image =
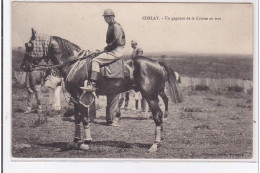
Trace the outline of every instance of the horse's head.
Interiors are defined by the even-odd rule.
[[[47,57],[48,45],[50,40],[50,36],[44,36],[40,34],[37,34],[35,30],[32,27],[32,35],[30,39],[26,44],[25,42],[25,48],[26,48],[24,56],[22,63],[20,67],[23,71],[32,71],[38,64],[43,58]]]

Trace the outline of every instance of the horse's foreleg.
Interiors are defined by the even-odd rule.
[[[74,103],[74,108],[75,112],[74,110],[75,124],[75,129],[74,138],[72,143],[70,143],[70,146],[74,148],[78,148],[79,147],[79,143],[81,139],[81,125],[80,127],[81,120],[77,105],[75,104]]]
[[[156,99],[148,99],[148,103],[151,109],[153,116],[154,121],[156,125],[155,134],[155,139],[154,143],[150,149],[148,150],[151,152],[156,152],[158,147],[158,145],[160,145],[162,141],[163,135],[162,137],[163,128],[162,123],[163,123],[162,119],[162,115],[163,115],[161,110],[158,104],[159,100],[158,101],[158,97],[154,98]]]
[[[89,145],[88,144],[92,139],[90,133],[90,127],[87,119],[82,117],[86,117],[84,116],[86,115],[79,111],[80,110],[78,105],[76,104],[74,104],[74,108],[75,114],[74,113],[75,119],[75,134],[74,139],[71,145],[70,143],[70,146],[74,148],[78,148],[83,150],[87,150],[89,149]],[[83,143],[79,142],[81,141],[81,128],[80,124],[82,120],[84,129],[83,134]]]
[[[37,112],[40,113],[41,113],[42,110],[41,105],[41,85],[35,85],[34,89],[35,87],[35,95],[37,102]]]
[[[32,98],[33,94],[28,91],[27,105],[26,111],[23,113],[31,113],[32,109]]]
[[[84,115],[83,113],[82,118],[82,120],[84,129],[83,140],[84,138],[84,143],[89,144],[92,140],[90,129],[90,126],[89,119],[90,118],[86,118],[89,117],[89,115],[87,117]]]
[[[80,118],[79,122],[82,121],[84,130],[83,131],[83,143],[79,144],[78,147],[79,148],[83,150],[88,150],[89,148],[89,144],[92,140],[92,139],[90,131],[90,126],[88,118],[87,119],[85,111],[83,112],[78,113],[80,114]]]

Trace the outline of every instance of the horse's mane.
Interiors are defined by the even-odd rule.
[[[65,58],[69,58],[74,55],[73,50],[78,51],[82,50],[81,49],[80,47],[73,43],[72,43],[69,41],[65,39],[55,36],[53,36],[53,39],[55,39],[59,45],[60,50],[61,48],[60,52],[61,51],[63,55],[61,55]]]

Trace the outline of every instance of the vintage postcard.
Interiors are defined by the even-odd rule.
[[[254,3],[247,2],[239,3],[211,3],[207,2],[195,3],[109,2],[11,2],[11,9],[11,87],[12,91],[10,119],[10,149],[11,160],[17,161],[50,160],[96,160],[123,159],[156,161],[161,160],[174,161],[182,159],[193,161],[257,161],[257,118],[254,82],[256,70],[254,48]]]

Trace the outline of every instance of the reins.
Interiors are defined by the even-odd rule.
[[[92,57],[91,56],[99,54],[104,53],[104,51],[100,52],[94,52],[86,56],[83,56],[86,54],[84,53],[88,51],[84,50],[81,50],[76,56],[80,55],[81,53],[81,56],[79,58],[70,60],[71,61],[66,61],[66,62],[62,64],[52,65],[48,64],[44,65],[38,65],[32,70],[37,71],[39,71],[48,69],[53,68],[58,68],[66,66],[71,64],[72,63],[88,58]]]

